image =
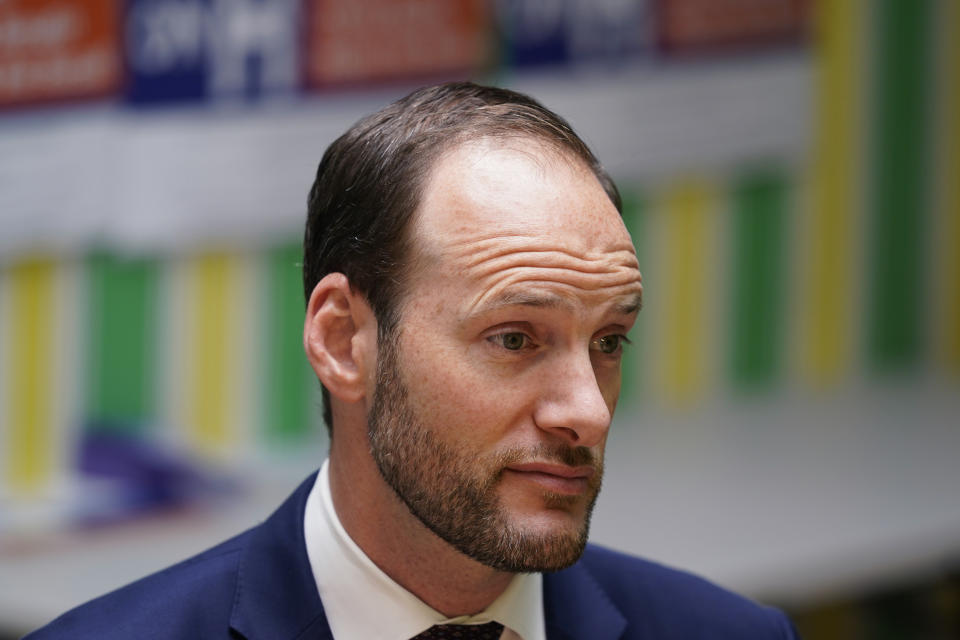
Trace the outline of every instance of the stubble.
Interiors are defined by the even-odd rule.
[[[439,537],[466,555],[497,570],[517,573],[560,570],[573,564],[581,556],[587,541],[590,517],[600,486],[602,464],[589,448],[544,443],[533,449],[509,449],[486,455],[459,449],[443,440],[427,426],[426,419],[418,415],[409,401],[394,336],[380,336],[377,382],[368,423],[371,452],[382,476],[416,517]],[[553,462],[574,466],[589,465],[595,469],[586,497],[544,492],[542,498],[546,509],[576,509],[576,502],[587,500],[581,527],[544,532],[528,530],[511,520],[510,515],[500,503],[497,490],[503,470],[510,465],[532,460]],[[461,425],[444,425],[447,430],[456,430]]]

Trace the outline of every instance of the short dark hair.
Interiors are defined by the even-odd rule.
[[[378,321],[378,339],[388,339],[399,319],[397,312],[405,281],[405,261],[409,256],[409,222],[420,201],[425,180],[439,156],[467,141],[489,138],[528,138],[543,143],[583,161],[596,176],[619,212],[623,206],[617,188],[595,156],[565,120],[530,97],[514,91],[466,82],[452,82],[419,89],[358,122],[328,147],[320,163],[308,199],[308,212],[304,240],[303,275],[304,291],[307,301],[318,282],[329,273],[338,272],[345,274],[352,289],[365,295]],[[333,428],[329,394],[324,387],[324,419],[329,430]]]

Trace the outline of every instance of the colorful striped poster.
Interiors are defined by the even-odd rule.
[[[118,258],[104,253],[97,253],[88,258],[88,330],[86,367],[87,393],[85,419],[92,428],[138,430],[156,416],[156,353],[158,348],[157,283],[159,269],[155,260]]]
[[[734,186],[732,194],[733,249],[732,308],[730,347],[730,370],[733,383],[738,389],[771,387],[780,375],[784,329],[785,266],[787,258],[785,231],[786,225],[787,187],[784,175],[771,171],[763,171],[744,176]]]
[[[238,257],[227,253],[211,253],[191,258],[186,266],[188,279],[184,309],[186,314],[185,357],[179,366],[183,368],[180,378],[187,382],[181,397],[185,411],[187,434],[190,444],[202,453],[217,458],[235,448],[237,436],[232,405],[240,399],[231,394],[231,386],[239,372],[237,358],[237,323],[239,319],[233,311],[240,285]]]
[[[265,367],[262,389],[265,394],[263,422],[269,443],[288,444],[302,441],[316,420],[311,414],[312,388],[319,384],[305,357],[303,346],[303,331],[305,307],[301,265],[302,251],[299,243],[274,249],[266,253],[267,272],[264,308],[268,316],[265,320],[265,331],[262,336]]]
[[[941,367],[955,377],[960,377],[960,3],[945,2],[940,5],[941,14],[938,20],[940,27],[938,40],[940,55],[937,66],[939,85],[938,141],[939,145],[937,179],[937,219],[941,225],[934,236],[937,242],[939,285],[935,299],[939,302],[934,351]]]
[[[929,168],[927,126],[932,117],[930,80],[932,44],[930,17],[932,5],[929,1],[903,2],[896,0],[884,0],[876,4],[877,29],[871,75],[874,87],[872,127],[874,131],[870,167],[868,283],[867,332],[867,360],[873,370],[881,372],[917,367],[922,359],[927,279],[925,265],[928,248]]]
[[[708,320],[712,308],[709,302],[716,262],[713,230],[718,199],[714,189],[705,181],[690,179],[670,186],[664,194],[660,212],[663,248],[656,283],[657,295],[653,296],[658,307],[659,351],[656,363],[666,399],[672,403],[686,404],[698,400],[706,389],[711,373],[711,333],[715,325]]]
[[[800,260],[801,270],[802,323],[799,360],[806,378],[818,386],[835,384],[849,372],[853,353],[851,346],[854,304],[852,298],[856,280],[856,230],[860,221],[860,182],[856,167],[860,161],[861,132],[858,126],[863,112],[861,78],[862,29],[867,22],[864,0],[814,3],[815,119],[810,171],[811,197],[804,227],[804,245]]]
[[[7,267],[5,275],[3,361],[5,390],[2,420],[6,425],[4,442],[0,452],[4,474],[3,483],[12,496],[32,496],[41,494],[48,489],[56,471],[54,402],[57,391],[55,320],[63,311],[57,307],[56,264],[50,259],[38,258],[19,262]]]

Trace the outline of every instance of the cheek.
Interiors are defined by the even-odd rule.
[[[471,359],[468,350],[460,348],[447,348],[410,341],[407,345],[410,356],[404,358],[405,367],[404,376],[408,393],[408,401],[424,422],[435,430],[449,433],[454,431],[460,441],[483,442],[502,439],[505,432],[509,432],[522,423],[524,412],[529,413],[530,397],[536,394],[529,384],[497,375]]]
[[[494,379],[484,376],[469,366],[447,366],[436,376],[421,375],[415,386],[409,389],[413,401],[425,411],[428,419],[432,421],[443,421],[452,425],[456,424],[475,432],[495,430],[508,427],[522,411],[525,404],[523,386],[513,381]]]

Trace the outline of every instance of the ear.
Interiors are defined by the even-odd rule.
[[[347,277],[341,273],[331,273],[324,277],[315,287],[308,302],[304,328],[304,345],[308,360],[320,380],[331,394],[342,401],[354,403],[362,400],[366,396],[368,374],[375,366],[377,326],[375,317],[364,296],[351,290]]]

